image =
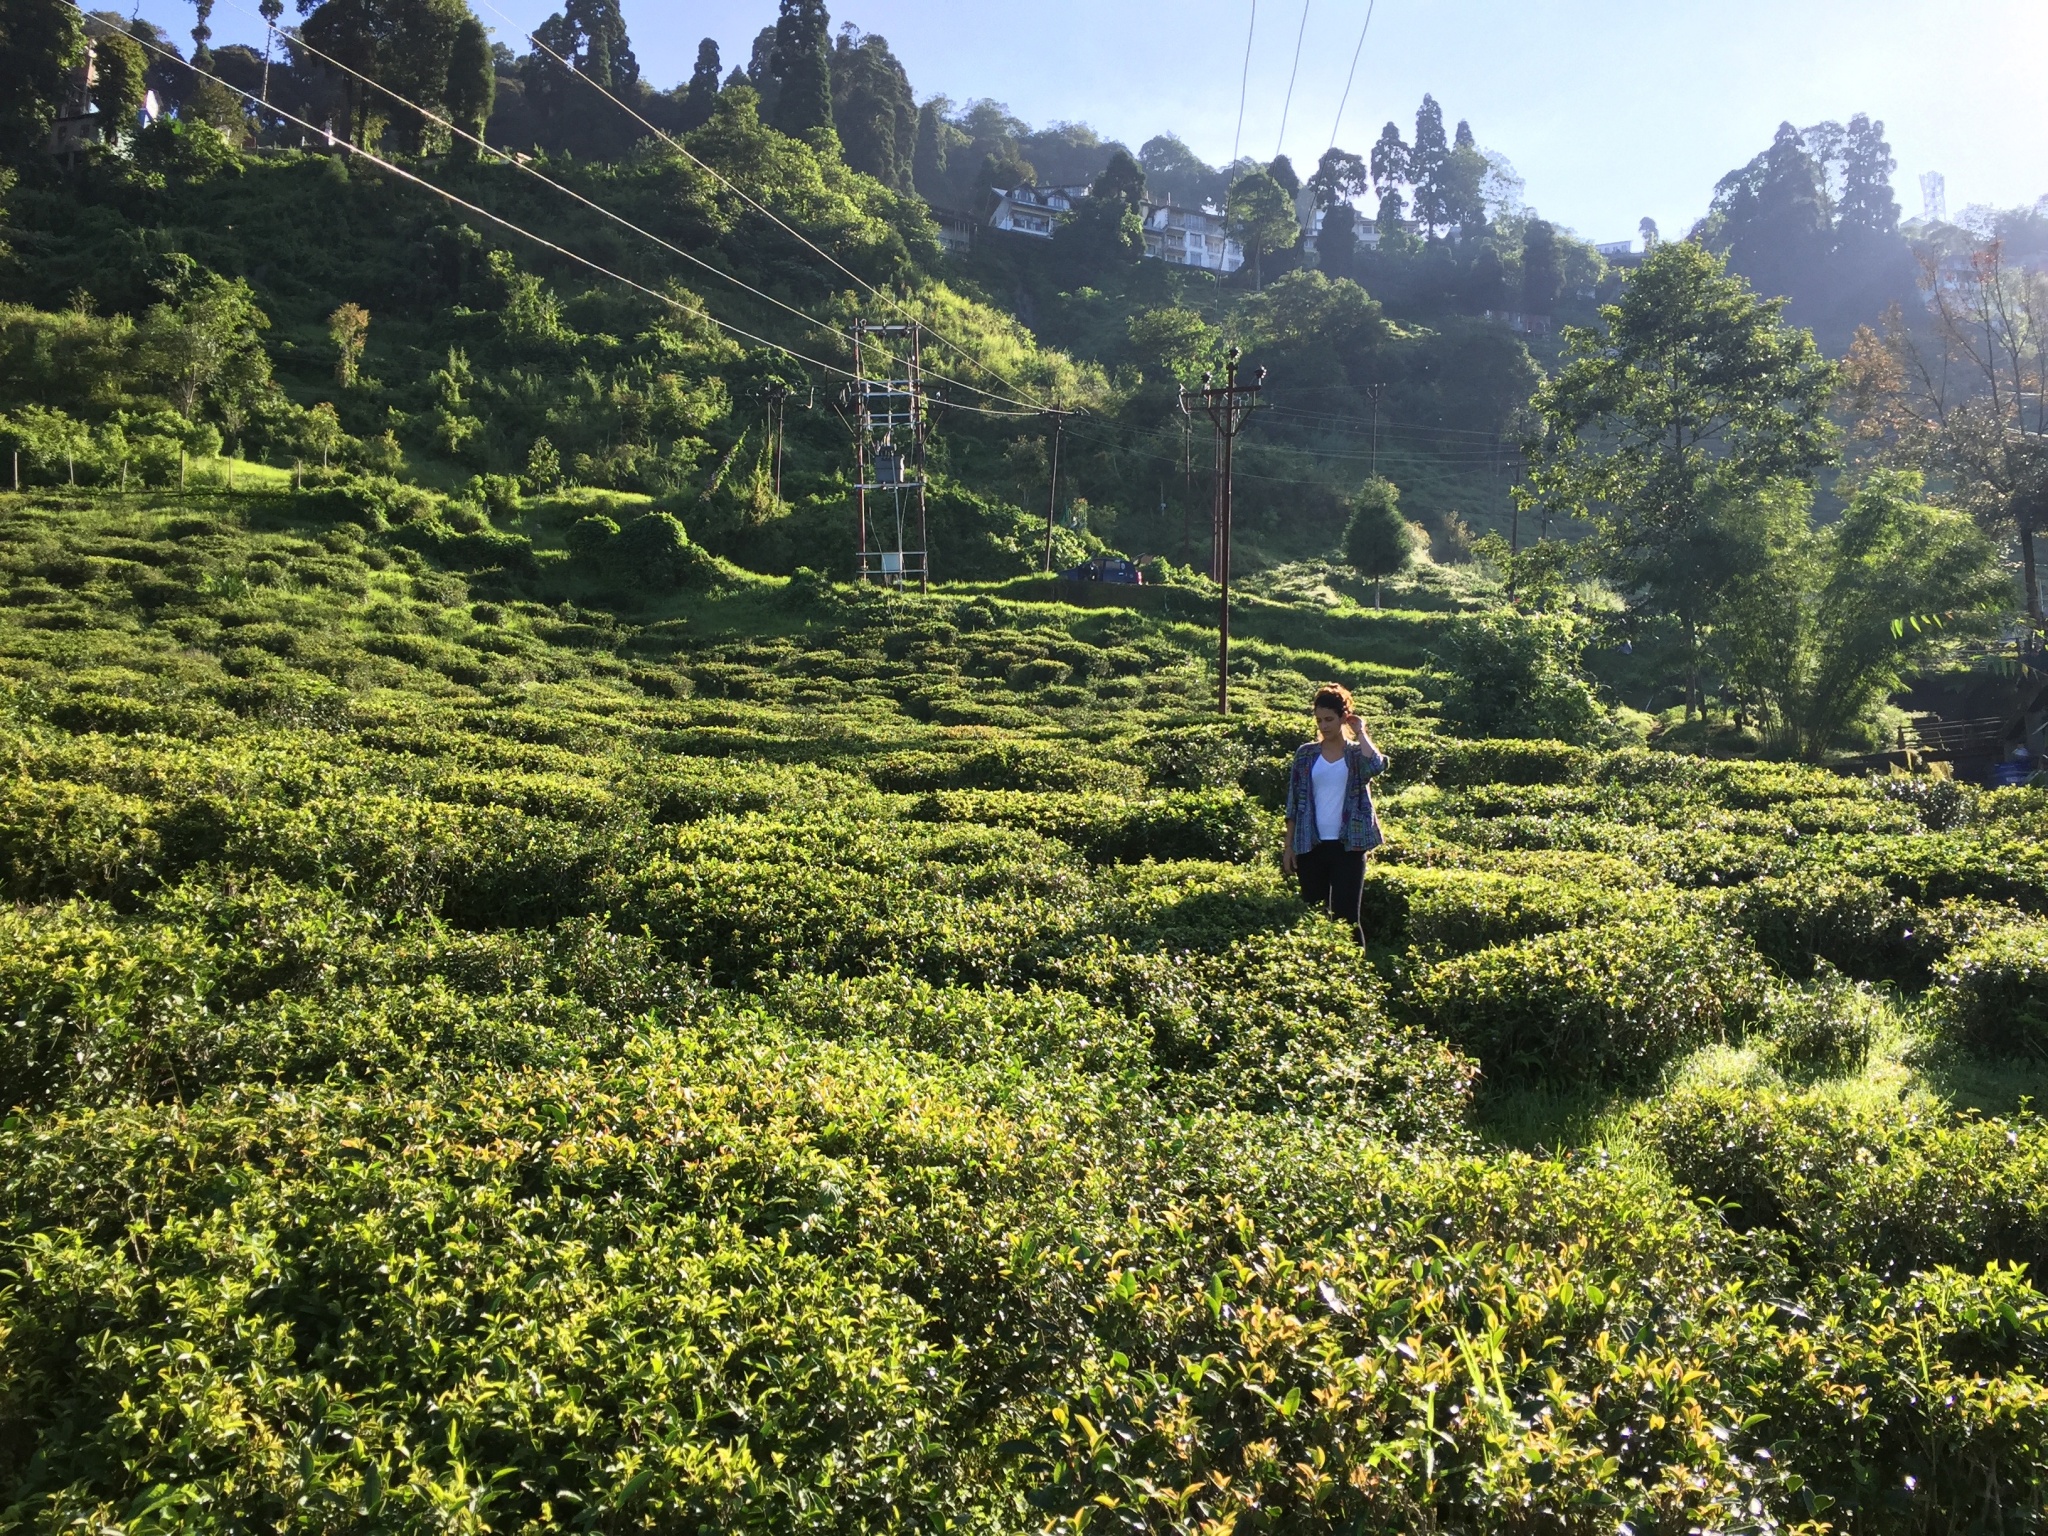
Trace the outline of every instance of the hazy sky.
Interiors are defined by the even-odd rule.
[[[1627,0],[1378,0],[1339,142],[1361,153],[1390,116],[1409,134],[1421,93],[1435,93],[1449,123],[1468,117],[1482,145],[1506,154],[1526,180],[1528,202],[1591,239],[1624,239],[1647,213],[1668,233],[1681,232],[1704,210],[1714,181],[1764,147],[1781,119],[1800,125],[1865,111],[1885,122],[1900,166],[1895,181],[1906,214],[1920,212],[1919,173],[1943,171],[1952,214],[1971,202],[2018,205],[2048,194],[2048,4],[2041,0],[1950,0],[1936,7],[1897,0],[1725,0],[1714,6]],[[833,17],[885,35],[906,65],[918,96],[995,97],[1028,121],[1081,120],[1135,147],[1159,131],[1176,131],[1212,163],[1232,154],[1252,0],[840,0]],[[729,71],[776,12],[773,0],[710,0],[692,5],[623,0],[643,74],[662,87],[688,76],[700,36],[718,39]],[[1326,147],[1369,0],[1311,0],[1284,146],[1305,172]],[[1303,0],[1258,0],[1242,147],[1263,157],[1276,150]],[[557,8],[544,0],[473,0],[482,19],[522,52],[516,33]],[[249,35],[250,0],[222,0],[214,21],[222,42]]]

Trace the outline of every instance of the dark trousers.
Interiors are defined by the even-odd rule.
[[[1302,899],[1309,904],[1321,907],[1332,916],[1346,924],[1363,943],[1359,920],[1366,855],[1364,851],[1349,851],[1338,841],[1319,842],[1311,851],[1296,855],[1296,866]]]

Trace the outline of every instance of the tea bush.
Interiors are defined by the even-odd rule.
[[[1820,1272],[1861,1269],[1894,1281],[1947,1264],[1976,1272],[1995,1261],[2037,1268],[2048,1255],[2048,1130],[2032,1115],[2009,1121],[1951,1118],[1935,1103],[1846,1099],[1827,1088],[1793,1092],[1745,1088],[1688,1088],[1636,1112],[1637,1124],[1660,1153],[1679,1185],[1727,1207],[1736,1225],[1783,1231],[1803,1265]]]
[[[1916,1531],[2044,1522],[2044,1352],[2038,1122],[1955,1110],[1927,1086],[1975,1082],[1929,1029],[2016,1071],[2038,1050],[2043,800],[1789,767],[1450,734],[1373,630],[1275,599],[1246,608],[1231,718],[1201,714],[1209,634],[1166,614],[747,577],[617,496],[474,487],[460,500],[353,479],[298,496],[0,496],[0,1237],[0,1524],[26,1529],[1365,1530]],[[1372,950],[1302,904],[1278,866],[1278,807],[1310,680],[1347,674],[1392,758],[1364,911]],[[1630,1136],[1538,1158],[1510,1145],[1586,1138],[1510,1112],[1586,1102]],[[601,516],[677,556],[660,580],[624,580]]]
[[[1954,950],[1936,966],[1936,978],[1953,1028],[1970,1047],[1988,1055],[2048,1056],[2048,923],[2006,923]]]
[[[1619,922],[1551,934],[1442,961],[1418,977],[1409,1006],[1425,1028],[1478,1057],[1492,1080],[1583,1082],[1619,1086],[1644,1085],[1681,1052],[1712,1042],[1738,1039],[1764,1015],[1769,996],[1768,979],[1752,950],[1698,917],[1645,923]]]

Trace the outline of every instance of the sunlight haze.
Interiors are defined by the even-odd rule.
[[[1619,2],[1508,5],[1492,0],[1378,0],[1339,141],[1362,152],[1390,117],[1408,131],[1422,93],[1435,94],[1450,121],[1469,118],[1482,145],[1507,155],[1526,180],[1529,203],[1593,240],[1630,238],[1645,214],[1673,233],[1703,214],[1715,180],[1765,147],[1780,120],[1801,125],[1864,111],[1885,122],[1900,167],[1894,180],[1906,215],[1919,214],[1918,175],[1944,172],[1951,213],[1972,203],[2023,204],[2048,192],[2038,128],[2048,100],[2040,65],[2048,50],[2048,8],[2022,0],[1978,0],[1933,11],[1897,1],[1778,4],[1742,0],[1714,11]],[[1025,8],[989,0],[869,0],[833,9],[833,21],[884,34],[905,62],[918,97],[994,98],[1031,123],[1080,120],[1135,149],[1154,133],[1176,132],[1212,164],[1231,157],[1250,5],[1244,0],[1194,0],[1174,7],[1049,0]],[[640,3],[624,6],[644,74],[661,89],[687,77],[701,36],[717,38],[728,70],[745,62],[754,34],[774,16],[759,0],[681,7]],[[1312,0],[1284,149],[1306,170],[1326,147],[1366,9],[1361,0]],[[1260,0],[1242,152],[1273,154],[1303,10],[1292,0]],[[508,2],[479,12],[519,52],[511,25],[535,26],[552,7]],[[244,35],[231,14],[217,21],[223,38]]]

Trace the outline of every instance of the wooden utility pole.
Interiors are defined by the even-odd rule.
[[[1060,457],[1065,420],[1077,411],[1055,407],[1042,412],[1043,419],[1050,419],[1054,424],[1047,526],[1044,549],[1043,566],[1045,574],[1050,575],[1052,571],[1052,551],[1058,501]]]
[[[1373,409],[1371,433],[1371,474],[1377,479],[1377,458],[1378,436],[1377,427],[1380,403],[1386,387],[1385,383],[1373,383],[1365,392],[1371,400]]]
[[[1231,549],[1234,443],[1254,411],[1267,374],[1261,367],[1254,383],[1241,386],[1238,381],[1240,350],[1233,347],[1227,357],[1225,385],[1216,388],[1214,372],[1204,374],[1202,390],[1192,394],[1182,389],[1178,401],[1183,414],[1191,416],[1190,400],[1198,402],[1211,420],[1217,437],[1220,457],[1217,493],[1217,539],[1216,568],[1220,587],[1217,697],[1219,714],[1228,714],[1228,659],[1230,624],[1230,557]]]

